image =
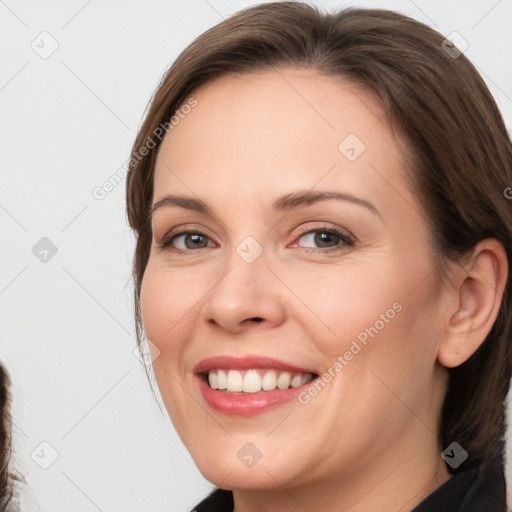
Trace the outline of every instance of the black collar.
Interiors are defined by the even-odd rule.
[[[506,512],[506,485],[501,458],[486,465],[457,474],[443,484],[419,504],[412,512],[431,512],[435,511],[452,512]]]

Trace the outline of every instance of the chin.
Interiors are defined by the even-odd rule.
[[[273,450],[267,450],[260,442],[261,452],[250,441],[241,443],[235,438],[235,442],[221,448],[218,444],[215,450],[198,449],[198,453],[190,452],[195,463],[203,477],[218,487],[225,489],[235,489],[258,490],[275,488],[285,485],[293,479],[290,468],[299,469],[299,464],[294,464],[290,455],[286,456],[280,453],[277,460],[273,454]],[[286,458],[288,462],[284,463]]]
[[[288,478],[282,472],[280,468],[272,468],[261,467],[245,468],[235,464],[229,466],[224,466],[220,471],[219,466],[215,467],[208,466],[207,468],[197,465],[203,477],[216,486],[224,489],[233,490],[268,490],[276,488],[280,488],[288,482]],[[271,478],[273,476],[278,478]]]

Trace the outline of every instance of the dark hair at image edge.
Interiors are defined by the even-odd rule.
[[[203,34],[182,52],[161,81],[151,101],[133,147],[127,179],[127,217],[137,239],[133,271],[136,325],[139,347],[144,336],[139,303],[141,284],[149,256],[152,236],[149,214],[152,200],[154,168],[160,142],[141,159],[138,151],[161,123],[169,122],[176,110],[198,86],[230,73],[248,73],[290,66],[317,70],[327,76],[340,77],[364,88],[378,98],[387,112],[387,121],[399,140],[405,141],[408,177],[422,207],[431,232],[433,247],[439,255],[439,273],[445,260],[461,261],[480,240],[493,236],[504,245],[508,260],[512,263],[512,201],[507,201],[502,192],[512,184],[512,147],[501,115],[486,85],[474,67],[464,55],[452,59],[442,48],[444,37],[425,25],[398,13],[382,10],[352,8],[329,14],[301,2],[278,2],[258,5],[239,12]],[[497,320],[483,344],[471,358],[459,367],[448,369],[449,383],[443,408],[439,435],[443,449],[455,440],[470,454],[458,471],[467,470],[502,454],[505,431],[505,402],[511,376],[512,350],[511,280],[509,275]]]
[[[10,380],[8,375],[0,363],[0,415],[1,413],[0,425],[0,509],[3,510],[12,498],[12,482],[14,477],[9,472],[9,465],[11,457],[11,427],[10,404],[10,397],[9,392]]]

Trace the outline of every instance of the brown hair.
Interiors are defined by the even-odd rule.
[[[12,497],[12,476],[9,472],[9,464],[11,456],[11,425],[9,388],[10,382],[8,375],[0,363],[0,506],[3,511]]]
[[[456,261],[471,250],[477,242],[490,236],[504,244],[508,259],[512,261],[512,227],[511,202],[505,199],[503,190],[512,185],[512,147],[501,115],[486,85],[474,67],[464,55],[457,56],[443,44],[444,37],[427,26],[398,13],[384,10],[349,8],[330,15],[302,2],[277,2],[258,5],[241,11],[201,35],[184,50],[161,80],[132,149],[132,158],[127,179],[127,216],[137,238],[133,272],[137,335],[140,347],[143,329],[139,306],[141,283],[149,257],[152,233],[148,214],[152,201],[154,168],[160,142],[141,159],[139,151],[148,139],[153,139],[160,125],[169,121],[177,109],[198,86],[228,73],[247,73],[284,66],[313,68],[328,76],[340,76],[376,95],[386,110],[389,124],[407,143],[411,183],[426,214],[437,254]],[[512,296],[509,277],[497,320],[483,344],[470,359],[458,367],[449,370],[449,383],[443,409],[439,436],[443,448],[455,440],[470,454],[460,470],[468,469],[497,456],[501,459],[505,429],[505,401],[511,377],[512,360],[510,300]]]

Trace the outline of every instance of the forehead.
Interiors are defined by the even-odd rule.
[[[158,156],[155,173],[155,194],[172,191],[190,194],[190,187],[199,196],[227,198],[230,191],[236,190],[247,197],[252,193],[277,195],[278,189],[311,188],[317,183],[326,187],[341,186],[360,192],[364,189],[368,195],[382,194],[384,185],[392,194],[393,185],[407,194],[403,173],[404,165],[400,145],[388,127],[383,110],[376,99],[365,90],[341,78],[325,76],[312,69],[279,68],[274,70],[242,75],[225,75],[197,89],[192,95],[197,103],[164,138]]]

